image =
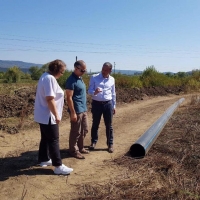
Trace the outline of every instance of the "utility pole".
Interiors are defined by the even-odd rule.
[[[114,63],[114,75],[115,73],[115,61]]]
[[[76,62],[77,60],[77,55],[76,57]]]

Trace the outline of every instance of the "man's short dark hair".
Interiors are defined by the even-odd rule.
[[[102,65],[104,66],[108,66],[112,71],[112,64],[109,62],[106,62]]]
[[[84,66],[85,64],[86,63],[82,60],[79,60],[74,63],[74,67]]]

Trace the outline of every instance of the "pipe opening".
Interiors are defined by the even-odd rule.
[[[139,144],[136,143],[132,145],[130,149],[130,153],[132,157],[139,159],[144,157],[145,155],[145,150],[143,146]]]

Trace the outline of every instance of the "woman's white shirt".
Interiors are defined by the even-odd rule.
[[[46,72],[40,77],[40,78],[38,82],[36,94],[34,109],[34,121],[35,121],[42,124],[48,124],[49,122],[49,118],[51,118],[51,124],[56,124],[55,117],[51,112],[49,109],[46,99],[47,96],[53,96],[54,98],[57,110],[61,120],[62,116],[64,101],[64,92],[60,87],[55,78],[55,77],[50,74]]]

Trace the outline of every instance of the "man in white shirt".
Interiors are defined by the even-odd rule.
[[[88,92],[92,97],[92,115],[93,121],[91,131],[91,143],[90,150],[94,150],[96,144],[98,140],[98,130],[102,114],[103,114],[104,121],[106,128],[106,132],[108,151],[109,153],[113,153],[113,129],[112,124],[113,114],[115,114],[116,110],[116,99],[115,84],[115,80],[110,74],[112,71],[112,64],[108,62],[107,62],[103,64],[103,65],[101,73],[91,76],[89,86]]]

